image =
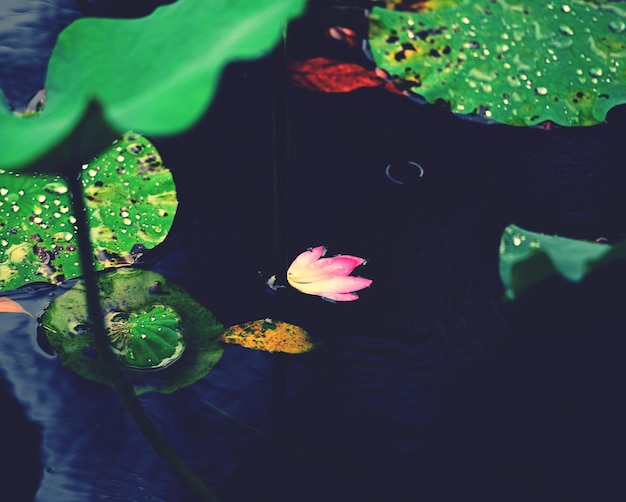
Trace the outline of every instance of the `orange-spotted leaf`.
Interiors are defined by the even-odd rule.
[[[32,315],[26,310],[18,303],[5,296],[0,296],[0,312],[15,313],[20,313]]]
[[[306,330],[298,326],[283,321],[266,318],[235,325],[230,327],[223,333],[221,337],[225,343],[240,345],[247,348],[272,352],[281,352],[294,354],[307,352],[313,349],[313,345]]]

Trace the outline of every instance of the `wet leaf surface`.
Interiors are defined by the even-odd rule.
[[[94,263],[97,270],[133,264],[148,250],[153,248],[164,240],[174,220],[178,203],[174,181],[170,171],[164,167],[160,156],[149,140],[129,132],[101,155],[82,168],[80,175],[90,226],[90,233],[94,250]],[[10,290],[32,282],[45,281],[55,284],[80,276],[82,272],[76,240],[76,229],[68,186],[64,178],[55,175],[18,173],[2,171],[0,175],[0,212],[3,220],[0,224],[0,290]]]
[[[388,9],[374,7],[370,15],[369,43],[374,60],[399,88],[429,103],[444,102],[455,114],[476,116],[488,121],[520,126],[536,125],[548,121],[565,126],[588,126],[604,121],[609,110],[626,101],[626,43],[623,36],[626,31],[626,11],[619,2],[602,1],[565,4],[544,3],[538,0],[521,3],[512,3],[465,0],[454,2],[418,2],[418,12],[402,11],[403,3],[391,2]]]

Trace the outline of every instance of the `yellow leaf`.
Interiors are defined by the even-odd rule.
[[[272,352],[280,352],[296,354],[310,351],[314,346],[309,337],[307,331],[300,327],[284,322],[267,318],[231,326],[223,333],[222,338],[225,343],[237,344],[247,348]]]

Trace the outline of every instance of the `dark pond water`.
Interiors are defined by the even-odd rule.
[[[616,265],[579,287],[551,279],[515,305],[505,303],[498,273],[498,249],[501,232],[510,223],[538,231],[592,240],[602,236],[612,242],[624,238],[624,110],[613,110],[606,124],[582,129],[520,129],[462,120],[436,107],[422,106],[378,88],[342,94],[315,93],[290,86],[277,69],[283,56],[279,51],[261,60],[228,66],[216,98],[203,120],[183,136],[153,140],[176,179],[181,206],[170,238],[142,265],[178,283],[227,325],[271,316],[305,327],[321,346],[308,354],[282,357],[229,345],[216,368],[199,382],[169,395],[150,393],[139,398],[161,431],[224,501],[553,501],[623,500],[624,360],[623,265]],[[7,425],[3,429],[2,480],[10,501],[68,502],[92,500],[188,502],[198,499],[144,440],[112,389],[78,377],[37,346],[35,318],[4,315],[0,329],[0,360]],[[307,247],[325,245],[331,254],[354,254],[369,259],[359,273],[374,280],[355,303],[330,303],[289,288],[270,291],[264,282],[275,273],[283,285],[287,265]],[[326,36],[331,9],[296,22],[288,35],[288,57],[295,60],[321,55],[365,61]],[[36,318],[59,290],[43,286],[22,293],[19,298]]]

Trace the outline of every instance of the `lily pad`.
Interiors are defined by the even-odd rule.
[[[528,231],[515,225],[508,225],[501,236],[499,270],[501,279],[505,288],[505,294],[508,299],[514,299],[530,286],[554,275],[559,275],[572,282],[581,282],[585,276],[596,268],[615,259],[626,257],[626,245],[622,244],[615,246]]]
[[[98,278],[102,305],[106,316],[120,316],[135,323],[128,330],[141,330],[137,325],[145,322],[166,312],[168,319],[164,325],[171,325],[184,341],[184,348],[175,359],[163,365],[153,364],[129,365],[127,356],[119,351],[119,345],[112,338],[113,350],[118,354],[120,364],[138,395],[151,391],[169,393],[195,382],[203,377],[217,364],[223,353],[223,345],[219,338],[224,329],[211,312],[195,300],[183,289],[154,272],[133,268],[125,268],[106,272]],[[63,365],[88,379],[111,385],[102,372],[100,357],[95,347],[94,333],[87,310],[84,284],[80,279],[73,287],[50,303],[41,317],[40,326],[51,347],[58,355]],[[158,327],[154,332],[143,331],[148,337],[159,331]],[[145,371],[151,369],[159,371]]]
[[[135,19],[82,18],[67,26],[59,36],[50,60],[45,84],[46,100],[42,111],[32,116],[18,117],[0,105],[0,167],[14,169],[26,166],[66,139],[72,139],[71,149],[85,142],[94,142],[97,153],[102,147],[101,123],[97,134],[82,135],[79,141],[71,135],[87,114],[90,103],[95,103],[100,112],[97,122],[103,122],[119,134],[128,130],[136,130],[151,136],[177,134],[192,126],[206,110],[213,97],[222,69],[231,61],[258,58],[268,53],[280,39],[285,23],[302,12],[306,4],[306,0],[233,0],[226,2],[208,2],[204,0],[179,0],[168,5],[159,7],[151,15]]]
[[[221,336],[225,343],[235,344],[252,349],[273,352],[281,352],[294,354],[307,352],[315,348],[306,330],[298,326],[283,321],[266,318],[236,325],[229,327]]]
[[[479,117],[486,121],[521,126],[535,125],[548,121],[565,126],[586,126],[602,123],[611,108],[626,102],[626,10],[621,3],[605,0],[558,3],[533,0],[522,2],[495,2],[490,0],[418,1],[420,12],[405,12],[395,9],[404,7],[405,2],[389,2],[387,9],[374,7],[370,15],[369,44],[376,65],[386,71],[395,84],[410,95],[430,103],[445,103],[455,114]]]
[[[134,133],[128,133],[101,155],[83,167],[80,174],[94,251],[94,263],[97,270],[133,264],[147,251],[163,241],[172,225],[177,208],[176,188],[170,171],[163,166],[160,155],[148,140]],[[55,284],[80,276],[82,272],[76,240],[76,229],[68,186],[64,177],[46,174],[14,173],[0,170],[0,290],[14,289],[27,283],[43,281]]]

